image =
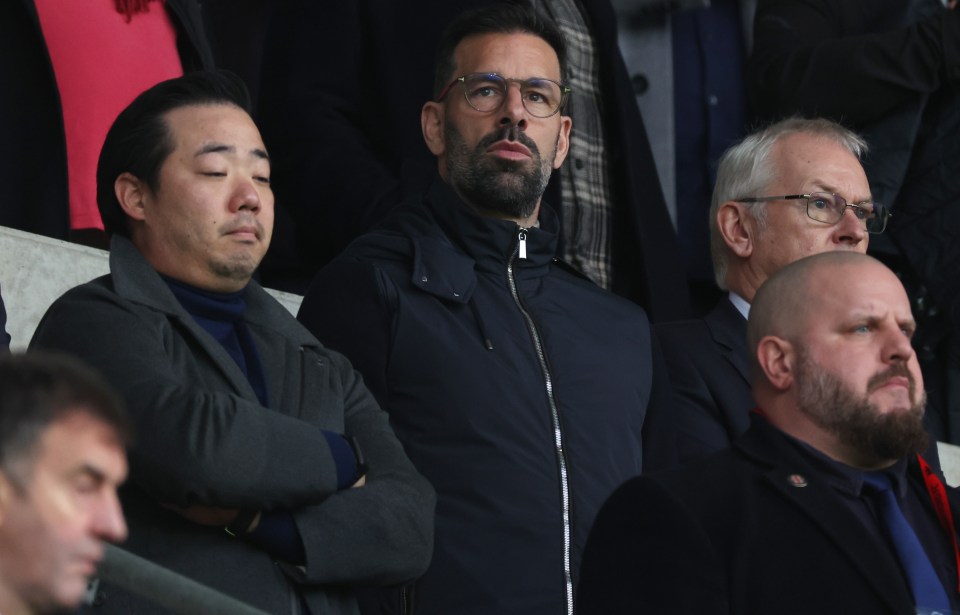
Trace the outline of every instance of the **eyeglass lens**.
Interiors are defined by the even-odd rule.
[[[467,101],[474,109],[484,112],[496,111],[501,107],[506,97],[510,81],[516,82],[520,87],[522,103],[526,110],[535,117],[548,117],[555,114],[563,100],[563,92],[560,85],[548,79],[509,80],[495,74],[478,73],[465,76],[462,81]]]
[[[807,201],[807,214],[814,220],[832,224],[840,221],[846,209],[850,208],[859,220],[864,221],[867,231],[877,233],[884,231],[887,219],[887,212],[872,203],[866,203],[857,205],[849,204],[840,196],[824,193],[813,193]]]

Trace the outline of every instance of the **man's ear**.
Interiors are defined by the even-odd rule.
[[[135,176],[128,172],[124,172],[116,178],[114,186],[115,194],[126,215],[135,220],[141,221],[145,218],[144,209],[144,201],[147,196],[147,188],[145,183]]]
[[[569,148],[570,142],[569,137],[572,125],[572,119],[568,116],[561,116],[561,124],[557,144],[556,155],[553,164],[553,169],[559,169],[569,152]]]
[[[795,350],[791,342],[775,336],[766,336],[760,340],[757,349],[757,358],[759,366],[766,379],[774,389],[783,392],[792,386],[795,378],[796,360]]]
[[[4,471],[0,471],[0,525],[3,525],[6,517],[6,513],[12,494],[13,487]]]
[[[720,205],[717,214],[717,221],[718,229],[725,243],[732,252],[741,258],[748,258],[752,253],[755,247],[756,225],[752,215],[743,204],[733,201],[726,201]]]
[[[427,146],[434,155],[439,157],[445,152],[444,115],[445,111],[442,103],[432,101],[428,101],[423,107],[421,113],[421,123],[423,136]]]

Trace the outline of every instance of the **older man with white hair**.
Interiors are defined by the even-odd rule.
[[[784,266],[806,256],[839,249],[866,253],[870,233],[883,233],[889,213],[872,202],[870,188],[860,160],[866,149],[864,140],[831,120],[790,118],[749,135],[726,152],[721,159],[710,214],[712,252],[717,284],[730,294],[702,319],[658,325],[657,334],[664,352],[674,392],[678,432],[678,452],[681,462],[724,448],[748,427],[748,412],[752,406],[746,339],[746,322],[755,293],[764,281]]]

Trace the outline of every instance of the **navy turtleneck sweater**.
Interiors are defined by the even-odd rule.
[[[254,340],[243,318],[246,310],[245,289],[231,293],[222,293],[203,290],[165,276],[161,276],[182,306],[194,319],[196,323],[213,337],[231,356],[243,372],[262,406],[269,408],[269,395],[262,363]],[[260,521],[256,529],[243,537],[282,560],[297,564],[304,564],[305,556],[301,539],[290,511],[262,511]],[[349,488],[359,478],[356,458],[351,446],[341,434],[323,431],[336,465],[339,490]]]

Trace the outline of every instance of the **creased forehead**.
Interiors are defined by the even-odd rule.
[[[847,289],[851,281],[867,278],[873,283],[895,282],[902,289],[892,272],[874,258],[855,252],[840,251],[823,253],[803,258],[786,266],[768,279],[757,292],[752,305],[748,322],[748,341],[752,350],[764,336],[772,335],[786,339],[795,339],[807,326],[810,317],[815,317],[825,309],[825,304]]]
[[[562,82],[561,67],[556,52],[544,39],[532,34],[520,31],[508,33],[486,33],[469,36],[461,41],[456,48],[454,55],[455,73],[462,74],[477,72],[497,72],[506,77],[515,78],[545,77]]]

